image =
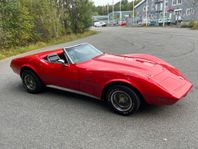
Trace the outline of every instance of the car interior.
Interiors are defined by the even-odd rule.
[[[46,60],[51,63],[58,63],[58,60],[62,60],[61,59],[65,61],[65,65],[66,63],[67,65],[68,61],[65,56],[64,52],[63,52],[59,54],[55,53],[50,54],[46,56],[45,60]]]

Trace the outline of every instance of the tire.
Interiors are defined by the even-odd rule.
[[[115,112],[122,115],[129,115],[134,113],[138,111],[140,107],[141,103],[141,99],[137,93],[136,92],[136,91],[126,86],[122,85],[114,85],[108,90],[106,96],[108,104],[110,108],[111,109]]]
[[[21,75],[22,80],[24,88],[28,91],[27,92],[35,94],[38,93],[42,92],[44,88],[44,86],[39,77],[31,70],[24,70]]]

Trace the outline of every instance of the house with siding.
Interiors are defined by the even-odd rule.
[[[179,21],[185,21],[198,20],[198,2],[195,1],[197,0],[142,0],[135,6],[136,16],[137,22],[145,23],[154,20],[158,21],[163,19],[164,17],[164,11],[165,13],[165,20],[169,20],[171,23],[175,23]]]
[[[113,21],[113,18],[115,22],[119,22],[120,20],[120,12],[121,14],[122,20],[125,21],[126,21],[127,18],[130,17],[131,13],[132,15],[132,11],[114,11],[114,14],[113,13],[113,12],[112,12],[108,14],[110,21]],[[113,17],[114,16],[114,19]]]
[[[117,25],[120,20],[120,14],[121,12],[122,21],[127,21],[127,19],[131,16],[132,12],[133,11],[115,11],[113,12],[112,12],[104,16],[93,16],[92,18],[93,22],[102,21],[106,23],[107,25],[109,20],[111,24],[113,21],[114,21]],[[114,15],[114,19],[113,17]]]

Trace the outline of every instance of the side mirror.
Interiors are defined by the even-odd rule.
[[[65,64],[65,61],[63,59],[59,59],[57,62],[60,64]]]

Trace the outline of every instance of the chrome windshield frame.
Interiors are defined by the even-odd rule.
[[[67,51],[68,48],[64,48],[64,52],[65,56],[69,63],[70,64],[74,64],[74,63],[69,55]]]
[[[69,62],[71,64],[75,64],[69,55],[67,51],[69,49],[77,47],[83,45],[88,45],[94,48],[102,53],[103,53],[103,52],[99,50],[92,45],[88,43],[83,43],[79,44],[72,46],[62,48],[64,49],[65,56]]]

